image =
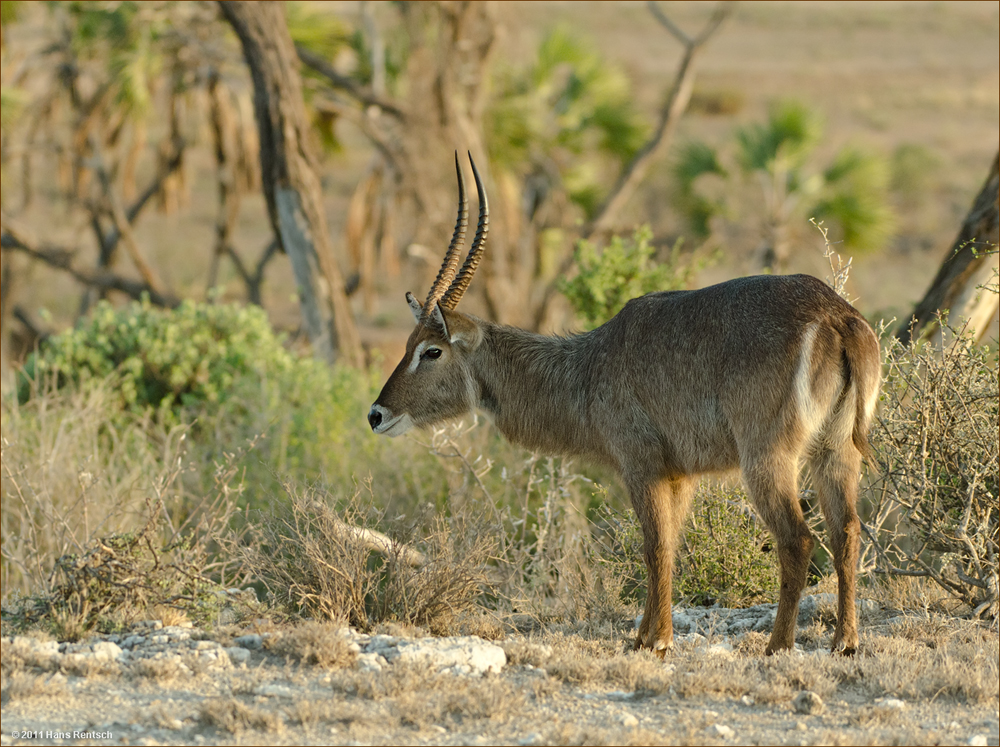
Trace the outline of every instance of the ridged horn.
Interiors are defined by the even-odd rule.
[[[433,306],[441,300],[454,281],[459,262],[460,250],[464,244],[465,234],[468,223],[468,202],[463,174],[456,150],[455,161],[459,191],[458,214],[452,238],[441,267],[424,304],[420,322],[425,323],[433,311]]]
[[[479,216],[476,234],[471,248],[458,274],[440,301],[440,305],[447,309],[454,310],[469,286],[480,262],[485,248],[485,244],[489,229],[489,212],[487,196],[479,174],[470,152],[469,157],[477,188],[479,203]]]

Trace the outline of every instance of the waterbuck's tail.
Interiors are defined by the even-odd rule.
[[[881,367],[880,352],[877,337],[868,323],[861,316],[847,316],[845,328],[841,330],[845,371],[845,387],[854,389],[855,412],[852,433],[852,441],[863,457],[869,458],[871,453],[868,437],[869,430],[877,403],[880,383]]]

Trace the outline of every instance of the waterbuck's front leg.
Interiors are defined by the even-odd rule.
[[[694,482],[690,477],[673,480],[662,479],[634,485],[630,491],[633,505],[638,515],[643,532],[644,559],[648,570],[648,589],[645,609],[634,648],[652,649],[661,658],[673,643],[672,616],[672,582],[674,555],[680,530],[693,494]]]

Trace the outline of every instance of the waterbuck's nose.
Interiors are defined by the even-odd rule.
[[[374,404],[369,413],[368,420],[373,431],[382,423],[382,414]]]

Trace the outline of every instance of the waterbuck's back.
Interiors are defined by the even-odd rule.
[[[649,464],[653,470],[687,474],[729,469],[782,447],[798,451],[820,436],[862,443],[877,387],[879,361],[877,339],[865,319],[826,284],[808,275],[746,277],[695,291],[653,293],[633,300],[612,320],[585,336],[592,359],[587,393],[589,424],[603,434],[610,460],[621,465]]]

